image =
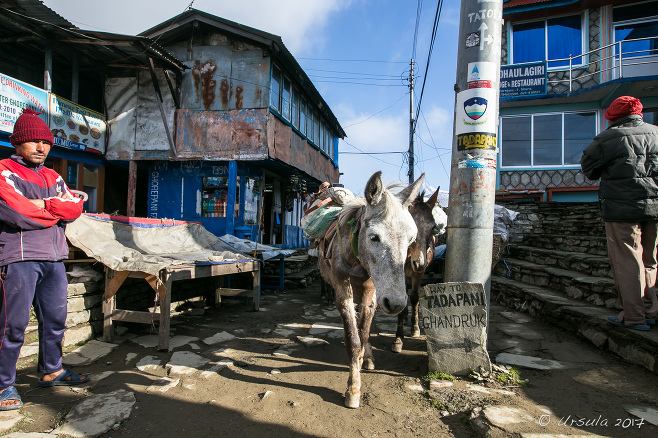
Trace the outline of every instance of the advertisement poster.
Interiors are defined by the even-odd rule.
[[[46,109],[48,105],[48,95],[46,91],[32,86],[4,75],[0,73],[0,131],[9,133],[13,133],[14,124],[16,120],[22,112],[23,108],[29,108],[44,114],[39,116],[47,123]]]
[[[67,148],[72,149],[103,154],[105,151],[105,141],[106,125],[104,116],[100,113],[94,112],[75,103],[52,94],[51,93],[50,104],[50,127],[54,137],[55,145]]]
[[[468,76],[467,83],[469,89],[476,88],[493,88],[497,82],[496,68],[496,64],[491,62],[473,62],[468,64]]]

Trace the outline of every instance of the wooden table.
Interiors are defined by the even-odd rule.
[[[113,321],[120,321],[150,324],[155,321],[159,321],[158,344],[158,350],[168,350],[170,329],[170,312],[172,283],[176,281],[251,272],[253,279],[252,289],[239,289],[219,288],[215,290],[215,301],[221,301],[221,296],[233,296],[243,294],[251,295],[253,302],[253,310],[258,312],[260,297],[260,262],[256,260],[242,260],[238,261],[214,262],[172,265],[161,270],[158,276],[136,271],[116,271],[105,266],[105,291],[103,298],[103,340],[109,342],[113,339]],[[127,277],[136,278],[143,278],[158,295],[159,311],[152,312],[116,309],[116,294]]]

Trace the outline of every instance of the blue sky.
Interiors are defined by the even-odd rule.
[[[408,161],[405,154],[356,155],[349,152],[407,152],[409,143],[409,63],[413,53],[418,0],[193,0],[193,8],[281,36],[284,43],[305,70],[336,116],[347,134],[345,141],[341,141],[339,163],[342,175],[340,182],[360,195],[370,175],[378,170],[382,170],[385,182],[407,182]],[[437,35],[426,81],[415,139],[415,176],[426,173],[427,191],[440,186],[442,191],[448,191],[454,107],[454,93],[460,1],[444,0]],[[79,0],[43,0],[46,5],[82,29],[96,30],[135,35],[186,10],[192,0],[123,0],[101,1]],[[416,82],[414,112],[419,98],[424,77],[437,1],[420,0],[421,10],[415,54]]]

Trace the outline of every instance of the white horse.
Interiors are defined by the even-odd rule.
[[[345,341],[349,362],[349,376],[344,405],[351,408],[359,408],[361,383],[360,368],[374,369],[374,362],[370,345],[368,341],[371,322],[377,305],[387,314],[396,315],[407,307],[407,295],[405,285],[404,266],[409,246],[417,234],[417,229],[408,209],[418,193],[425,175],[395,195],[382,185],[381,172],[376,172],[369,180],[364,191],[365,198],[345,206],[339,215],[334,236],[325,238],[325,245],[320,248],[319,267],[322,277],[335,289],[335,302],[343,321]],[[356,302],[361,307],[357,322]]]

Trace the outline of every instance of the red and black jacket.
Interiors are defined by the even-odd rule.
[[[0,161],[0,266],[21,261],[58,261],[68,258],[68,246],[64,232],[65,224],[80,216],[83,208],[82,200],[70,193],[62,178],[54,171],[42,165],[35,166],[14,154],[11,158]],[[45,199],[45,209],[41,209],[28,200],[32,199]],[[59,192],[71,194],[71,199],[62,199],[58,197]]]

